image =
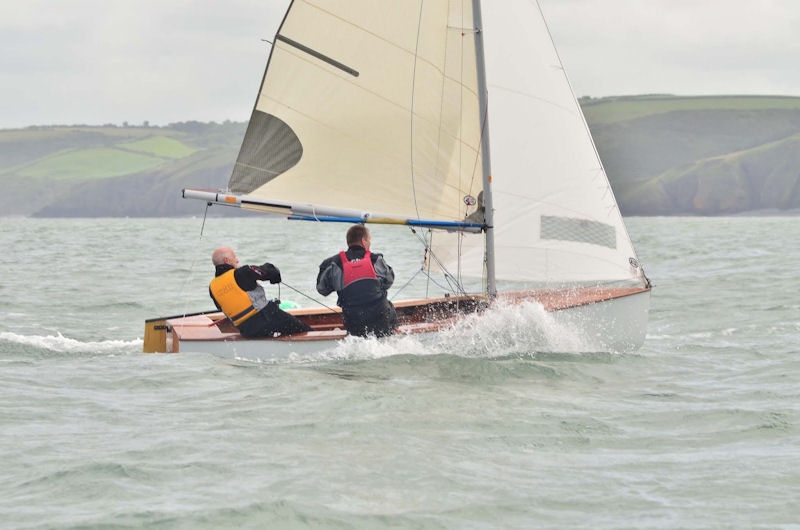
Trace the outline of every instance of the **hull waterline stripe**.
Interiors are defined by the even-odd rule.
[[[282,35],[276,35],[276,39],[296,48],[351,75],[355,77],[359,77],[359,72],[321,53]]]

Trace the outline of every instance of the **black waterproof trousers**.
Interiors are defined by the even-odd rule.
[[[359,306],[343,308],[343,323],[345,328],[349,334],[363,337],[369,335],[373,335],[377,337],[387,336],[393,334],[398,322],[398,318],[394,306],[389,300],[384,298],[375,303]]]
[[[280,309],[278,305],[274,302],[269,302],[260,312],[247,320],[239,326],[239,330],[242,336],[246,338],[269,337],[274,336],[277,332],[281,335],[289,335],[308,331],[312,331],[312,328],[295,317]]]

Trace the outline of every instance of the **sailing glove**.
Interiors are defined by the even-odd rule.
[[[277,267],[276,267],[270,263],[265,263],[258,268],[262,276],[262,279],[268,280],[271,284],[280,283],[281,281],[281,277],[280,272]]]

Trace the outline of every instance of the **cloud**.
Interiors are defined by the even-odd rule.
[[[3,16],[0,21],[0,97],[9,104],[0,117],[0,128],[55,123],[162,122],[189,120],[244,120],[249,116],[270,47],[259,39],[271,39],[282,19],[288,0],[261,2],[246,0],[156,0],[62,0],[58,2],[3,0]],[[754,93],[800,95],[800,39],[796,39],[796,28],[800,27],[800,3],[793,0],[680,0],[541,0],[541,5],[563,61],[578,94],[595,96],[645,93],[712,94]]]
[[[702,0],[542,0],[541,5],[566,68],[578,93],[596,96],[605,95],[647,93],[710,94],[766,94],[775,93],[800,95],[800,74],[794,66],[800,57],[800,40],[796,38],[796,28],[800,26],[800,4],[791,0],[727,0],[721,3]]]
[[[202,120],[247,119],[261,79],[269,48],[260,38],[271,39],[283,16],[282,2],[261,3],[241,1],[190,2],[169,0],[154,2],[123,0],[108,2],[98,0],[51,2],[32,0],[25,2],[8,2],[0,26],[0,45],[5,52],[0,59],[0,95],[15,104],[2,116],[0,127],[55,123],[96,123],[149,120],[154,123],[195,119]]]

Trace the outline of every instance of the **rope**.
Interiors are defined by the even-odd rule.
[[[453,276],[430,248],[425,240],[411,227],[410,228],[412,232],[425,247],[429,254],[436,262],[443,272],[443,274],[450,288],[449,290],[456,294],[460,293],[466,295],[467,295],[466,291],[458,280],[458,279]],[[451,278],[455,283],[456,287],[455,288],[451,282]],[[428,278],[432,279],[431,274],[427,274]],[[437,284],[440,288],[444,288],[438,284]],[[459,260],[460,262],[460,255]]]
[[[286,283],[287,282],[281,282],[282,284],[303,296],[328,309],[333,312],[337,313],[338,311],[335,309],[308,295]]]
[[[206,222],[207,214],[209,208],[212,204],[211,202],[207,202],[201,227],[200,236],[201,240],[203,235],[205,222]]]

